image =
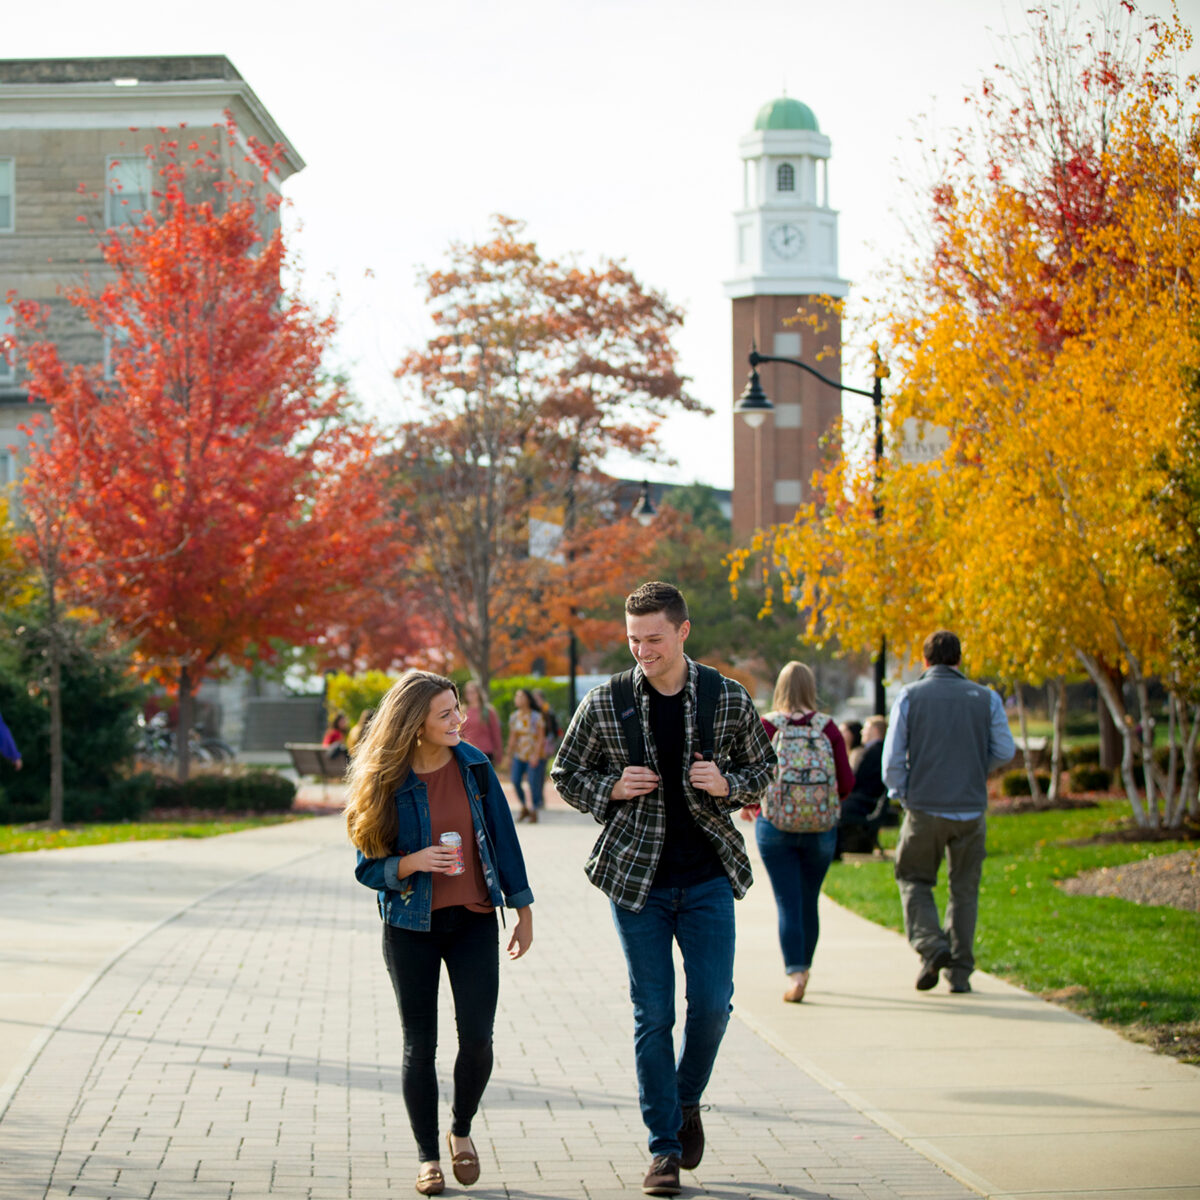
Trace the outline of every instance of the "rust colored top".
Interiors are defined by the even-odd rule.
[[[468,798],[456,758],[452,754],[449,761],[441,768],[429,774],[416,773],[426,787],[430,817],[432,842],[436,844],[444,832],[457,831],[462,839],[464,874],[453,876],[433,872],[432,910],[453,906],[463,906],[475,912],[492,912],[475,837]]]

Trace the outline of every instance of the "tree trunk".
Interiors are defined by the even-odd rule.
[[[1050,776],[1049,799],[1052,803],[1058,798],[1060,791],[1060,779],[1062,771],[1062,761],[1067,703],[1066,679],[1061,675],[1050,687],[1052,695],[1051,703],[1053,730],[1050,763]]]
[[[1100,754],[1099,761],[1101,767],[1111,771],[1117,769],[1120,760],[1121,730],[1120,726],[1111,713],[1101,686],[1097,681],[1098,694],[1097,701],[1099,726]],[[1113,681],[1106,668],[1102,667],[1111,684]],[[1120,688],[1119,677],[1114,686]]]
[[[1036,771],[1036,765],[1029,746],[1026,708],[1023,696],[1023,689],[1021,684],[1017,683],[1014,689],[1017,704],[1022,744],[1022,753],[1031,796],[1035,802],[1043,798]]]
[[[1135,670],[1134,677],[1140,720],[1136,731],[1142,760],[1146,810],[1154,828],[1158,828],[1161,822],[1157,785],[1157,772],[1153,757],[1154,739],[1154,724],[1150,709],[1147,685],[1139,670]]]
[[[64,782],[62,733],[63,729],[62,712],[62,644],[55,598],[51,588],[48,603],[48,679],[50,762],[50,825],[55,828],[61,828],[64,822]]]
[[[190,770],[190,734],[193,722],[193,685],[189,668],[183,665],[179,675],[176,736],[177,752],[177,777],[180,782],[184,782],[188,779]]]
[[[1186,711],[1180,705],[1180,723],[1183,736],[1182,755],[1182,775],[1177,793],[1175,812],[1168,817],[1168,827],[1179,828],[1185,813],[1196,816],[1198,809],[1196,755],[1197,736],[1200,731],[1200,704],[1191,707],[1189,726]]]
[[[1132,728],[1125,712],[1122,695],[1111,674],[1099,660],[1082,650],[1076,649],[1076,655],[1096,685],[1114,725],[1122,734],[1121,775],[1136,825],[1141,828],[1152,828],[1153,826],[1145,808],[1133,774],[1133,753],[1134,741]]]
[[[1161,780],[1163,799],[1164,822],[1171,827],[1176,805],[1178,774],[1179,741],[1182,730],[1182,707],[1176,694],[1173,690],[1168,693],[1168,748],[1169,752],[1167,768]],[[1182,808],[1179,806],[1181,816]]]

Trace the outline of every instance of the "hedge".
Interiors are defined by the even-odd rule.
[[[1077,792],[1109,791],[1112,783],[1112,773],[1107,769],[1083,763],[1072,767],[1069,773],[1069,781],[1071,792]]]
[[[286,811],[291,807],[297,788],[292,781],[276,773],[267,771],[200,772],[184,782],[159,776],[155,781],[153,808],[189,808],[210,811],[248,811],[259,812]]]
[[[1032,795],[1027,772],[1022,769],[1014,769],[1004,773],[1000,780],[1000,790],[1002,795],[1006,797],[1028,796]],[[1039,772],[1035,774],[1040,788],[1044,794],[1049,790],[1051,779],[1050,775]]]

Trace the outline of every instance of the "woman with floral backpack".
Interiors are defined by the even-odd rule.
[[[778,758],[776,775],[759,805],[742,808],[742,818],[755,821],[756,841],[776,898],[780,944],[789,985],[783,997],[786,1002],[799,1002],[804,998],[819,933],[818,900],[824,878],[835,853],[841,799],[852,790],[854,779],[842,734],[831,717],[817,711],[816,681],[810,667],[793,660],[782,669],[777,680],[770,712],[762,721]]]

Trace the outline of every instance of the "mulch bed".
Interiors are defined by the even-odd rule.
[[[1087,796],[1067,796],[1061,795],[1051,802],[1045,795],[1036,800],[1030,796],[1018,796],[1012,797],[996,795],[989,797],[989,810],[998,813],[1008,814],[1094,808],[1098,807],[1098,802],[1095,798]]]
[[[1056,885],[1066,894],[1115,897],[1143,905],[1169,906],[1200,913],[1200,850],[1185,849],[1177,852],[1086,872]]]

